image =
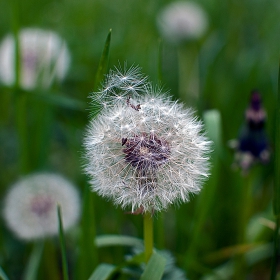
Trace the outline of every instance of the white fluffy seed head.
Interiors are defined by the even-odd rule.
[[[93,190],[103,196],[111,199],[124,208],[130,207],[134,211],[141,207],[145,211],[159,211],[167,208],[169,204],[188,201],[190,193],[199,193],[202,186],[202,180],[208,176],[208,155],[210,148],[210,143],[202,133],[202,123],[195,118],[192,110],[183,108],[182,104],[173,101],[165,95],[148,90],[148,86],[145,95],[131,94],[127,99],[110,106],[105,107],[96,118],[92,120],[88,127],[84,144],[86,151],[87,164],[85,168],[86,173],[90,176]],[[114,95],[112,100],[107,96],[104,102],[114,100]],[[122,95],[125,91],[119,88],[119,94]],[[138,79],[131,75],[130,79]],[[141,87],[146,87],[140,83]],[[110,78],[113,79],[113,73]]]
[[[185,1],[179,1],[177,2],[173,2],[167,6],[162,10],[158,16],[157,21],[159,29],[162,34],[165,38],[171,42],[175,43],[179,43],[183,41],[197,39],[204,35],[208,27],[208,21],[206,13],[204,11],[197,3]]]
[[[76,189],[72,184],[59,175],[44,173],[33,174],[22,179],[12,186],[7,194],[5,202],[3,214],[7,225],[17,236],[19,238],[26,240],[32,240],[54,235],[58,234],[58,228],[57,205],[61,206],[63,226],[65,231],[77,223],[80,215],[80,200],[79,195]]]
[[[70,63],[70,55],[65,41],[61,38],[55,32],[36,28],[26,28],[19,31],[20,59],[21,68],[20,71],[20,86],[24,89],[29,90],[37,87],[48,88],[56,80],[61,81],[66,76]],[[4,38],[0,46],[0,79],[2,83],[9,86],[14,84],[15,80],[15,37],[11,34]]]

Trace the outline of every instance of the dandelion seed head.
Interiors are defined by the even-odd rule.
[[[70,55],[65,41],[54,32],[37,28],[26,28],[19,31],[19,38],[21,66],[20,73],[20,86],[24,89],[29,90],[38,87],[48,88],[53,82],[55,80],[61,81],[66,76],[70,63]],[[2,83],[9,86],[15,84],[15,39],[13,35],[9,34],[3,40],[0,46],[0,79]]]
[[[130,207],[133,211],[141,207],[145,211],[159,211],[167,208],[170,204],[188,201],[191,193],[198,193],[202,187],[202,182],[209,173],[208,155],[210,148],[210,141],[204,136],[202,123],[198,121],[191,109],[185,109],[182,104],[173,101],[165,94],[151,90],[142,95],[131,95],[129,101],[115,104],[103,109],[97,117],[90,122],[87,131],[84,144],[86,151],[87,163],[84,170],[90,177],[93,190],[103,196],[112,200],[124,208]],[[139,101],[141,109],[137,110],[136,105]],[[133,81],[133,76],[128,78]]]
[[[188,40],[197,39],[204,35],[205,31],[207,30],[208,24],[207,16],[203,9],[196,3],[187,1],[176,1],[178,2],[173,2],[164,8],[160,13],[157,20],[158,26],[160,31],[165,38],[171,42],[175,43],[179,43]]]
[[[64,230],[68,229],[77,223],[80,213],[80,201],[78,193],[74,186],[64,178],[58,175],[45,173],[33,174],[22,179],[13,185],[7,194],[5,202],[3,214],[7,225],[19,238],[27,240],[32,240],[58,234],[57,205],[61,205]]]

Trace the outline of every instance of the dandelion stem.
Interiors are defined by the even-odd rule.
[[[148,212],[144,214],[144,236],[145,254],[145,260],[147,264],[153,252],[153,218],[151,213]]]

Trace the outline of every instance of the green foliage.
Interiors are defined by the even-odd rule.
[[[166,261],[161,255],[157,253],[153,253],[142,275],[141,276],[140,280],[147,280],[151,279],[158,280],[162,279],[162,278],[164,271]]]
[[[110,279],[110,277],[114,271],[115,270],[115,266],[114,265],[106,264],[100,264],[98,266],[90,277],[89,280],[105,280]]]

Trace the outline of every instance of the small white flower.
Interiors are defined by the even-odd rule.
[[[113,199],[115,203],[120,205],[124,208],[131,207],[133,212],[141,207],[145,211],[155,211],[166,209],[169,204],[188,201],[190,193],[199,193],[202,186],[202,179],[208,176],[208,156],[210,143],[202,133],[202,123],[195,118],[191,109],[184,109],[182,104],[173,101],[165,95],[151,90],[151,86],[137,72],[128,78],[134,81],[141,90],[132,91],[127,97],[126,90],[117,87],[113,91],[123,97],[123,102],[117,102],[114,107],[111,102],[117,98],[114,94],[111,98],[106,96],[104,100],[108,102],[111,106],[105,106],[97,118],[92,120],[88,128],[85,143],[87,161],[86,172],[91,177],[93,190],[105,197]],[[119,71],[115,72],[110,71],[109,78],[113,81],[116,75],[116,84],[119,79]]]
[[[173,2],[163,9],[160,13],[157,20],[158,26],[163,36],[168,40],[175,43],[179,43],[186,40],[197,39],[201,37],[206,31],[208,27],[208,21],[206,13],[204,11],[197,3],[184,1],[180,1],[176,2]]]
[[[22,88],[27,90],[39,87],[47,88],[56,80],[61,81],[66,76],[70,63],[70,55],[65,41],[58,36],[55,32],[36,28],[26,28],[19,31],[20,57],[20,62],[21,66],[20,73],[20,85]],[[0,46],[0,79],[4,85],[13,85],[15,81],[15,40],[12,34],[8,34],[3,40]]]
[[[78,193],[76,189],[72,184],[62,177],[54,174],[41,173],[28,176],[20,180],[10,189],[6,197],[3,215],[8,226],[20,239],[31,240],[58,234],[58,228],[57,205],[61,206],[63,225],[65,230],[66,230],[73,226],[78,220],[80,213],[80,201]]]

